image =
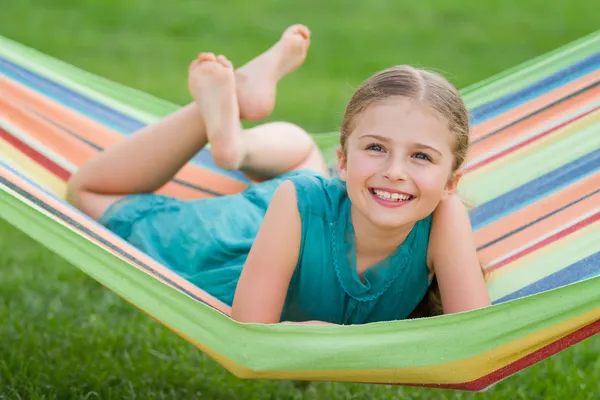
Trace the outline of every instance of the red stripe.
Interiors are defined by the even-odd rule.
[[[533,252],[538,249],[558,240],[578,230],[599,220],[600,218],[600,213],[597,212],[592,215],[565,229],[560,231],[536,244],[519,252],[508,258],[490,267],[485,270],[491,272],[524,256]]]
[[[0,127],[0,137],[12,145],[19,150],[25,155],[61,179],[66,182],[71,177],[71,173],[56,163],[28,145],[12,135],[8,132]]]
[[[530,138],[527,140],[490,157],[470,166],[465,168],[465,172],[470,172],[486,165],[502,157],[528,145],[544,137],[549,135],[554,132],[594,112],[600,108],[600,107],[597,107],[592,110],[571,119],[548,130],[542,132],[535,136]]]
[[[571,333],[544,347],[518,360],[489,374],[475,380],[458,384],[400,384],[403,386],[428,387],[432,388],[449,389],[476,391],[481,391],[495,383],[556,354],[563,350],[572,346],[600,332],[600,319],[576,331]]]
[[[62,180],[66,182],[69,180],[72,174],[68,171],[38,151],[0,127],[0,138],[5,140],[19,150],[23,154],[27,156],[44,168],[55,175]],[[171,183],[189,188],[198,191],[214,195],[221,195],[221,193],[209,190],[197,185],[191,184],[187,181],[181,181],[171,180]]]
[[[473,391],[480,391],[494,383],[514,374],[543,360],[596,334],[600,331],[600,319],[544,347],[517,361],[491,373],[486,376],[467,383],[457,385],[456,389],[465,389]]]

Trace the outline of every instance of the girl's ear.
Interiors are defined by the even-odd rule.
[[[452,174],[448,181],[444,190],[443,199],[444,200],[448,198],[452,194],[456,193],[458,186],[459,182],[463,175],[463,171],[462,170],[458,170],[453,173]]]
[[[346,157],[343,150],[341,146],[336,149],[338,163],[337,161],[338,177],[343,181],[347,180],[346,179],[346,171],[347,167],[346,160],[347,162]]]

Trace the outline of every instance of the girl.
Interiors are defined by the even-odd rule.
[[[350,100],[342,122],[337,177],[329,178],[325,161],[308,134],[292,124],[271,123],[243,131],[239,119],[261,120],[272,112],[277,81],[303,64],[311,37],[306,27],[299,25],[288,28],[272,48],[235,72],[227,58],[203,52],[189,67],[189,90],[196,101],[153,125],[145,128],[89,161],[69,182],[68,200],[125,239],[233,308],[231,317],[240,322],[267,323],[281,322],[355,324],[406,318],[439,292],[444,313],[454,313],[490,305],[478,260],[468,216],[455,191],[468,146],[469,130],[467,111],[457,90],[436,74],[404,66],[381,71],[364,82]],[[215,163],[225,169],[237,169],[266,178],[238,194],[208,199],[184,201],[152,193],[169,181],[208,141]]]

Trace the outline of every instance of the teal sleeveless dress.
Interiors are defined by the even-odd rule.
[[[197,200],[182,200],[155,194],[130,195],[112,205],[99,220],[113,232],[195,285],[227,304],[232,304],[237,283],[248,254],[276,188],[285,180],[291,180],[296,188],[302,225],[301,244],[298,262],[290,283],[280,321],[318,320],[339,324],[356,324],[405,319],[423,299],[429,285],[429,271],[426,265],[431,215],[417,222],[402,245],[391,256],[368,269],[360,280],[355,268],[354,236],[350,210],[351,205],[343,181],[322,176],[310,171],[293,171],[267,181],[249,185],[243,192],[233,195]]]

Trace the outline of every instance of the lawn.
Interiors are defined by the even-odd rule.
[[[226,54],[238,66],[269,46],[287,25],[302,22],[312,29],[312,47],[304,68],[280,82],[277,108],[269,120],[290,120],[313,132],[336,130],[352,89],[373,72],[394,64],[409,63],[439,70],[462,88],[598,30],[596,1],[486,0],[404,2],[396,0],[287,2],[271,0],[217,2],[128,0],[20,0],[4,2],[0,14],[0,34],[91,72],[179,104],[190,101],[186,88],[187,63],[201,50]],[[0,399],[396,399],[593,399],[600,391],[600,337],[591,338],[492,387],[487,393],[477,394],[430,389],[332,383],[299,384],[292,382],[239,380],[195,348],[2,220],[0,224]]]

